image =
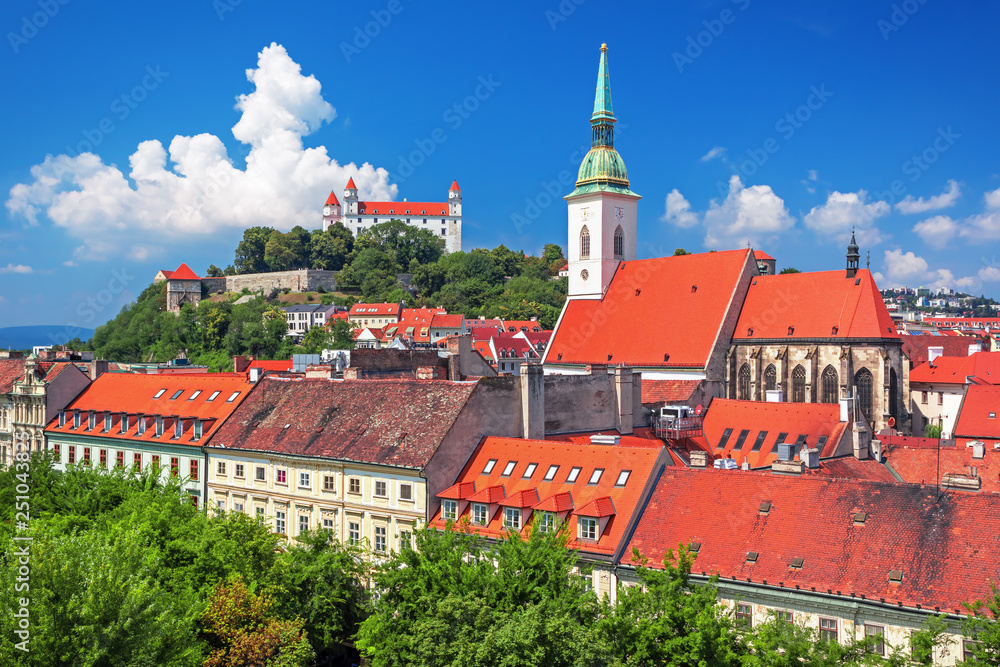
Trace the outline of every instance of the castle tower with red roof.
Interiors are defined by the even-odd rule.
[[[345,187],[342,207],[335,194],[331,192],[324,206],[323,225],[324,232],[339,221],[356,237],[365,230],[377,224],[398,220],[417,228],[426,230],[445,241],[445,252],[461,251],[462,195],[456,180],[452,182],[446,202],[408,202],[405,198],[400,202],[380,202],[360,200],[358,188],[352,176]]]
[[[177,270],[173,271],[167,279],[167,310],[178,315],[183,304],[188,303],[195,307],[200,303],[202,288],[201,278],[190,269],[186,263],[182,263]]]
[[[564,198],[568,201],[568,220],[569,298],[600,299],[607,289],[620,263],[636,259],[637,250],[636,231],[637,203],[641,196],[631,191],[624,162],[614,147],[613,134],[615,119],[612,106],[606,44],[602,44],[594,108],[590,122],[592,127],[592,147],[584,158],[579,170],[575,190]]]

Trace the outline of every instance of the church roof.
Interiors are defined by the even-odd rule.
[[[900,339],[870,271],[861,268],[853,278],[848,278],[844,270],[758,276],[751,282],[734,335],[734,340],[747,341],[769,339],[791,340],[798,339]]]
[[[733,308],[739,308],[737,289],[750,257],[750,250],[744,249],[621,262],[602,300],[569,300],[549,346],[545,360],[548,364],[621,364],[644,367],[669,367],[704,368],[717,345],[726,318]]]

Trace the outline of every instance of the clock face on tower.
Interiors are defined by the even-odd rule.
[[[616,206],[615,211],[615,216],[616,220],[623,220],[624,218],[624,209]]]
[[[584,208],[580,209],[580,220],[583,221],[587,221],[589,218],[589,209],[587,208]]]

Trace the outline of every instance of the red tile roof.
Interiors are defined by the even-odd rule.
[[[898,334],[870,271],[863,269],[858,271],[855,278],[847,278],[844,271],[765,275],[754,278],[748,291],[734,335],[734,340],[790,339],[832,339],[867,338],[898,339]]]
[[[248,370],[254,368],[258,368],[262,370],[285,372],[292,370],[292,360],[255,360],[248,365]]]
[[[819,467],[815,469],[805,469],[803,475],[815,475],[833,478],[863,480],[885,482],[893,482],[897,481],[885,465],[874,459],[859,460],[851,454],[833,458],[819,460]]]
[[[349,312],[350,317],[358,317],[399,316],[402,309],[400,303],[380,303],[376,304],[366,303],[357,303],[352,306]]]
[[[493,327],[471,327],[470,332],[474,341],[487,341],[493,338],[498,334],[498,330]]]
[[[955,613],[965,613],[962,604],[991,595],[990,582],[1000,579],[1000,556],[996,536],[1000,531],[996,495],[944,492],[939,499],[935,487],[808,477],[792,477],[753,472],[667,468],[652,494],[622,562],[630,565],[633,546],[647,559],[649,567],[662,567],[664,552],[695,541],[701,545],[692,570],[774,587],[794,588],[870,599]],[[902,571],[902,583],[890,583],[888,574],[891,570]],[[800,570],[789,567],[794,558],[804,559]],[[768,514],[760,514],[760,502],[771,503]],[[866,513],[864,524],[856,526],[855,515]],[[747,562],[747,552],[757,552],[756,562]]]
[[[453,182],[450,188],[449,187],[449,191],[459,191],[461,190],[457,183],[457,180],[453,180]]]
[[[909,360],[911,369],[928,361],[928,347],[942,347],[944,357],[968,357],[969,345],[978,344],[981,348],[985,341],[973,336],[959,336],[955,337],[949,336],[900,334],[900,338],[903,342],[903,351]]]
[[[1000,493],[1000,451],[994,450],[993,443],[987,440],[984,459],[973,459],[973,448],[967,446],[967,440],[963,439],[953,445],[939,446],[940,441],[934,440],[929,444],[925,438],[899,438],[900,442],[883,448],[888,463],[905,482],[934,485],[939,484],[947,474],[969,475],[971,467],[976,467],[977,473],[981,480],[981,492]]]
[[[585,442],[488,437],[481,442],[458,477],[458,482],[474,482],[478,491],[468,501],[521,507],[526,511],[551,511],[567,513],[576,508],[574,515],[580,515],[584,507],[591,506],[583,515],[607,519],[597,543],[577,540],[577,522],[567,514],[558,518],[570,522],[570,547],[611,557],[620,546],[629,524],[641,500],[648,481],[658,469],[657,463],[663,450],[662,446],[652,447],[642,438],[622,437],[618,445],[590,444],[588,435],[576,434],[578,439],[586,438]],[[492,508],[495,512],[486,526],[470,526],[484,536],[497,537],[503,534],[503,510]],[[445,525],[439,510],[430,522],[439,529]],[[616,486],[621,471],[631,471],[623,487]],[[598,482],[589,484],[595,469],[603,469]],[[532,518],[522,512],[522,529],[526,528]],[[471,518],[471,505],[461,509],[462,516]],[[575,482],[568,482],[568,475],[578,467]],[[546,478],[551,466],[558,466],[548,482]],[[507,476],[503,474],[510,461],[515,463]],[[495,460],[489,473],[484,472],[489,460]],[[529,478],[524,477],[530,465],[534,465]],[[632,446],[637,440],[641,446]]]
[[[642,390],[642,400],[643,404],[660,403],[686,403],[702,381],[698,380],[670,380],[648,379],[643,378],[641,382]]]
[[[460,482],[439,493],[438,496],[442,498],[449,499],[463,500],[467,499],[475,493],[475,485],[471,482]]]
[[[66,425],[60,427],[56,418],[44,429],[49,436],[59,433],[71,433],[123,440],[199,445],[235,410],[239,407],[254,387],[241,373],[147,375],[124,373],[106,373],[99,377],[67,407]],[[208,420],[203,426],[203,439],[194,442],[190,419]],[[163,437],[157,438],[151,420],[155,414],[166,418]],[[173,441],[173,416],[179,417],[185,421],[183,437]],[[92,431],[86,429],[87,419],[86,412],[92,410],[98,412],[97,427]],[[103,419],[100,412],[112,411],[112,430],[103,433]],[[84,411],[81,429],[74,429],[70,411]],[[123,412],[128,412],[130,424],[127,433],[121,434],[120,417]],[[144,434],[138,435],[138,414],[146,415],[148,423]]]
[[[727,313],[741,305],[734,301],[739,281],[751,258],[749,250],[735,250],[632,261],[621,263],[602,300],[569,300],[544,358],[547,364],[584,364],[591,363],[704,368],[713,350],[719,343],[718,339]]]
[[[200,278],[190,269],[186,263],[182,263],[169,277],[170,280],[200,280]]]
[[[430,326],[433,328],[440,328],[459,329],[463,327],[464,315],[460,314],[435,314],[432,319]]]
[[[359,201],[358,206],[359,213],[363,215],[406,216],[449,216],[449,208],[447,202],[381,202]]]
[[[209,442],[208,446],[328,458],[418,468],[426,466],[477,386],[475,382],[421,381],[409,379],[338,381],[265,376],[248,398]]]
[[[1000,386],[990,385],[971,385],[967,388],[955,428],[955,439],[969,438],[974,439],[989,439],[1000,440],[1000,421],[997,417],[1000,412]]]
[[[15,380],[16,380],[24,375],[24,369],[25,359],[0,359],[0,395],[5,394],[11,391]]]
[[[329,196],[325,203],[325,206],[339,205],[339,202],[334,192],[331,191]]]
[[[769,465],[777,459],[778,436],[785,434],[784,443],[795,444],[805,436],[805,448],[817,448],[821,439],[825,438],[819,454],[823,457],[832,456],[847,426],[846,422],[840,422],[840,406],[836,404],[774,402],[770,403],[717,398],[713,400],[705,415],[703,426],[704,437],[694,439],[716,458],[732,457],[740,465],[747,459],[753,468]],[[725,437],[724,447],[718,447]],[[804,447],[799,446],[796,454]],[[761,432],[765,436],[760,440]]]
[[[910,382],[949,384],[967,384],[969,376],[974,378],[973,382],[980,384],[1000,384],[1000,352],[978,352],[970,356],[964,357],[938,357],[934,362],[933,366],[929,363],[925,363],[910,371]]]
[[[350,177],[348,182],[346,186],[346,189],[357,189],[357,187],[354,182],[353,177]]]
[[[543,330],[541,325],[538,321],[532,320],[504,320],[503,322],[504,328],[507,333],[516,333],[520,331],[532,332],[537,329],[539,332]]]
[[[767,253],[763,251],[759,250],[754,250],[754,258],[758,260],[774,260],[774,258]]]
[[[164,278],[168,279],[172,276],[173,272],[174,271],[168,270],[160,270],[160,272],[164,277]]]

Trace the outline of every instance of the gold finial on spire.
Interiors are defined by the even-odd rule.
[[[601,47],[601,51],[603,52],[607,51],[607,45],[606,43],[602,43]]]

